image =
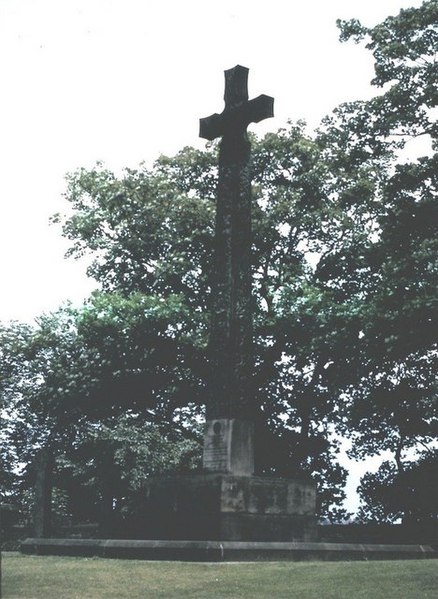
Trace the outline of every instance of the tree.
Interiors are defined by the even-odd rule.
[[[192,431],[189,436],[186,430],[176,424],[172,427],[145,422],[130,412],[115,419],[109,419],[100,423],[90,423],[79,444],[69,448],[58,457],[55,483],[57,488],[64,492],[66,499],[65,511],[73,522],[99,522],[101,531],[106,534],[116,535],[122,532],[118,527],[123,521],[123,530],[125,535],[130,522],[134,521],[144,502],[144,488],[148,477],[165,473],[182,472],[195,469],[200,465],[201,449],[201,431]]]
[[[184,372],[184,339],[183,315],[177,297],[171,296],[162,301],[136,293],[124,301],[117,295],[95,295],[78,311],[68,306],[55,313],[40,318],[36,327],[13,324],[4,327],[0,333],[4,355],[2,363],[2,397],[5,414],[14,425],[4,432],[4,443],[10,452],[15,452],[17,462],[27,465],[21,484],[21,494],[36,482],[40,505],[46,505],[45,495],[50,494],[49,478],[55,487],[66,489],[63,464],[81,454],[84,462],[77,466],[87,478],[95,481],[94,499],[90,504],[90,515],[100,501],[100,506],[96,513],[103,513],[103,506],[112,505],[114,499],[124,488],[115,489],[120,479],[120,467],[99,467],[99,457],[90,458],[90,448],[99,448],[98,454],[107,465],[115,460],[113,445],[106,431],[112,426],[117,436],[121,416],[132,415],[131,450],[139,452],[142,445],[137,429],[149,423],[151,435],[164,435],[160,451],[168,443],[167,455],[186,452],[184,441],[188,447],[199,447],[199,433],[191,422],[188,427],[184,411],[180,409],[179,424],[174,421],[181,402],[186,407],[185,395],[194,383]],[[74,515],[78,510],[78,493],[71,492],[63,509]],[[174,468],[174,459],[168,461],[167,468]],[[193,402],[195,394],[190,394],[189,403]],[[49,519],[41,510],[42,520]],[[37,465],[44,463],[44,472]]]
[[[359,519],[381,522],[393,522],[401,518],[405,524],[427,523],[431,524],[437,521],[438,490],[435,482],[437,478],[438,470],[437,451],[422,452],[418,460],[406,462],[401,472],[393,461],[385,461],[376,473],[369,473],[363,477],[360,489],[362,505],[358,515]]]
[[[437,126],[433,112],[438,100],[438,96],[435,83],[436,77],[436,54],[438,43],[438,32],[437,28],[438,6],[437,0],[424,0],[419,8],[402,9],[398,15],[389,17],[379,24],[371,28],[364,27],[358,20],[338,21],[338,25],[341,31],[340,41],[347,41],[352,38],[357,43],[367,39],[366,48],[372,52],[375,62],[375,77],[371,83],[380,88],[386,87],[385,91],[371,100],[358,105],[355,127],[360,135],[363,143],[369,141],[372,145],[381,140],[386,144],[388,139],[399,138],[396,145],[404,145],[411,137],[430,135],[436,144],[437,134]]]
[[[69,391],[75,375],[73,368],[59,376],[61,367],[65,372],[70,357],[77,354],[67,318],[57,321],[55,326],[55,319],[46,317],[40,320],[39,330],[34,330],[31,326],[14,323],[1,327],[0,333],[2,414],[9,426],[2,431],[2,440],[13,460],[9,467],[18,470],[18,464],[25,465],[23,474],[9,491],[11,498],[20,503],[23,511],[28,511],[28,486],[34,486],[34,521],[36,532],[43,537],[48,531],[48,523],[50,519],[51,471],[52,453],[63,435],[65,443],[71,442],[72,432],[67,415],[71,409]]]
[[[376,240],[367,250],[365,256],[366,284],[362,286],[362,334],[366,349],[363,359],[366,364],[366,376],[356,388],[349,408],[348,429],[355,434],[354,456],[364,457],[390,448],[394,455],[396,474],[392,466],[384,465],[377,475],[367,475],[362,484],[362,496],[368,496],[370,487],[393,477],[401,481],[414,466],[409,460],[407,450],[422,445],[428,447],[436,437],[436,353],[437,308],[436,295],[437,281],[436,254],[438,247],[433,224],[437,218],[437,129],[434,113],[438,98],[435,82],[435,58],[438,45],[438,3],[433,0],[422,3],[421,7],[404,10],[373,28],[363,27],[358,21],[340,22],[342,41],[352,37],[357,42],[367,38],[366,47],[372,51],[375,59],[375,74],[374,85],[383,88],[383,93],[369,101],[341,107],[339,114],[344,122],[348,119],[351,134],[360,150],[396,152],[381,192],[382,209],[376,220]],[[427,155],[408,160],[406,152],[411,139],[423,136],[430,145]],[[405,506],[408,518],[411,507]]]

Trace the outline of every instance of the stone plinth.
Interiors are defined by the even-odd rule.
[[[137,538],[162,539],[252,541],[312,541],[316,539],[315,486],[311,480],[296,480],[254,476],[241,476],[211,473],[207,474],[154,478],[149,480],[146,489],[146,502],[143,522],[130,534]]]
[[[350,560],[437,559],[437,553],[428,545],[392,545],[303,542],[249,542],[215,541],[136,540],[54,539],[28,538],[21,545],[21,553],[44,555],[62,555],[90,557],[142,559],[149,560],[169,560],[219,562],[240,561],[297,561],[308,560],[321,561]]]

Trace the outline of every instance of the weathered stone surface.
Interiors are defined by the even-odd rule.
[[[52,482],[53,456],[48,448],[41,448],[35,458],[34,466],[35,476],[33,515],[33,527],[35,536],[42,537],[49,537],[51,533]]]
[[[254,471],[253,426],[251,422],[238,419],[218,419],[207,421],[204,436],[203,467],[206,471],[213,472],[232,473],[238,475],[252,475]]]
[[[312,540],[316,539],[315,486],[313,482],[253,476],[241,476],[222,474],[200,474],[196,475],[154,478],[147,482],[147,498],[144,508],[144,522],[136,522],[135,530],[129,532],[142,538],[168,539],[273,541]]]
[[[318,525],[318,537],[321,542],[332,543],[389,544],[406,545],[404,544],[430,545],[438,552],[438,521],[413,522],[401,523],[396,524],[372,522],[359,524],[340,524]]]
[[[116,540],[52,539],[28,538],[21,544],[21,552],[28,554],[52,555],[97,556],[111,558],[126,558],[156,560],[202,561],[207,562],[232,561],[285,561],[322,560],[326,561],[343,560],[408,559],[427,559],[436,558],[438,554],[428,545],[371,545],[359,544],[287,542],[241,542],[219,541]]]

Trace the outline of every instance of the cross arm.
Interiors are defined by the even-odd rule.
[[[251,100],[247,103],[246,110],[246,116],[247,124],[252,123],[252,122],[257,123],[264,119],[269,118],[274,116],[273,108],[274,102],[274,98],[263,94],[256,98]]]
[[[216,138],[221,136],[223,133],[223,114],[218,114],[216,113],[210,116],[200,119],[200,123],[199,136],[204,139],[211,141]]]
[[[252,122],[256,123],[260,121],[274,116],[273,110],[274,98],[263,94],[256,98],[234,107],[227,108],[220,114],[216,113],[208,117],[200,118],[200,125],[199,136],[210,141],[234,129],[244,128]]]

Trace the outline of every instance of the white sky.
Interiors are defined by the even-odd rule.
[[[81,301],[94,286],[85,278],[85,265],[62,258],[67,246],[57,227],[48,225],[50,215],[65,208],[63,195],[65,172],[103,160],[110,168],[135,167],[141,160],[151,161],[161,153],[173,154],[186,145],[204,146],[198,138],[198,119],[223,109],[223,70],[239,64],[249,67],[249,97],[264,93],[275,97],[275,117],[256,126],[256,132],[275,131],[289,119],[305,118],[312,126],[341,101],[367,98],[374,93],[368,84],[373,75],[371,54],[361,46],[339,43],[335,18],[357,18],[372,26],[402,8],[421,5],[421,0],[163,0],[0,0],[0,192],[0,267],[2,286],[0,297],[0,320],[31,320],[41,312],[55,309],[65,300]]]

